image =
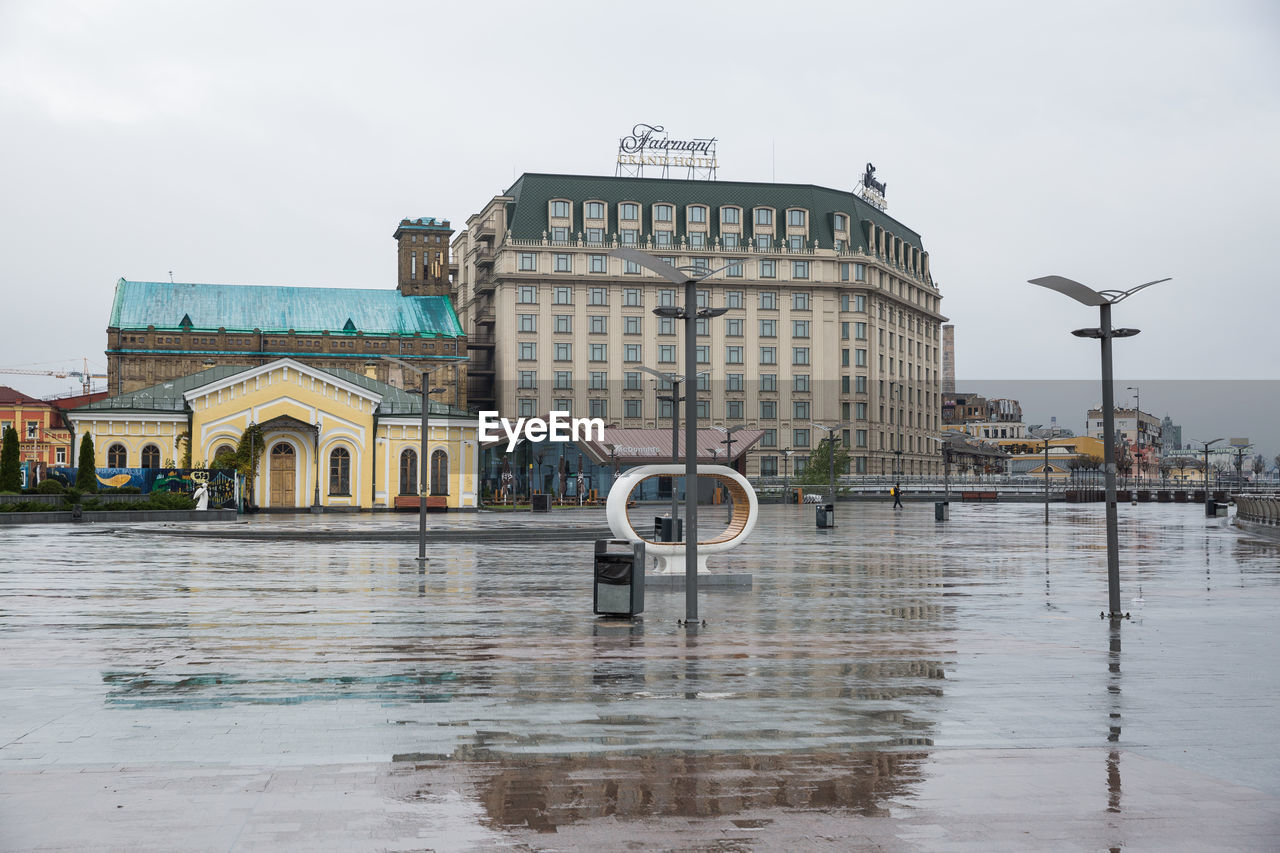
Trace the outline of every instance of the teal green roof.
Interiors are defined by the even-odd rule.
[[[610,232],[618,230],[617,204],[624,201],[642,204],[642,231],[652,233],[651,204],[667,201],[676,207],[675,229],[677,240],[685,234],[685,204],[705,204],[712,208],[709,225],[711,238],[717,238],[719,221],[714,209],[724,205],[743,207],[743,234],[751,235],[751,208],[762,205],[776,209],[776,234],[785,233],[785,209],[802,208],[810,211],[809,240],[817,240],[820,248],[834,248],[833,214],[842,213],[851,218],[850,248],[867,250],[865,229],[860,224],[868,220],[923,252],[920,235],[851,192],[806,184],[790,184],[525,173],[507,190],[509,228],[514,239],[541,239],[550,228],[548,202],[553,199],[569,199],[574,207],[575,230],[581,230],[584,217],[583,204],[590,199],[607,203]]]
[[[384,335],[388,334],[456,337],[464,335],[448,296],[403,296],[397,290],[208,284],[128,281],[122,278],[117,282],[109,328],[144,329],[150,326],[163,329],[250,331],[316,333],[324,331]]]
[[[150,387],[93,402],[76,408],[74,412],[112,412],[129,411],[139,413],[174,412],[185,413],[188,409],[184,395],[192,390],[227,379],[241,373],[259,369],[259,367],[220,365],[187,376],[166,381]],[[372,392],[382,398],[377,411],[380,416],[403,415],[421,416],[421,397],[364,375],[343,369],[305,365],[306,369],[328,374]],[[469,413],[433,400],[430,404],[429,415],[470,417]]]

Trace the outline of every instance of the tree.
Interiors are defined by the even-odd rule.
[[[20,492],[21,486],[18,433],[14,427],[10,426],[3,431],[3,447],[0,453],[0,492]]]
[[[831,448],[834,443],[831,439],[824,439],[809,457],[805,469],[794,478],[794,482],[801,484],[825,484],[830,483],[831,475]],[[835,453],[834,466],[837,476],[847,471],[849,466],[850,456],[846,447],[841,441],[836,448]]]
[[[1260,454],[1259,454],[1254,457],[1252,465],[1252,471],[1255,476],[1255,479],[1261,475],[1265,470],[1266,466],[1264,457]]]
[[[76,487],[81,492],[97,492],[98,486],[96,471],[96,463],[94,446],[91,434],[87,433],[82,438],[79,454]]]

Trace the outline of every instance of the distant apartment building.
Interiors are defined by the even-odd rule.
[[[1180,425],[1175,425],[1170,417],[1167,413],[1161,422],[1161,431],[1163,448],[1166,455],[1183,449],[1182,438],[1182,429]]]
[[[941,296],[918,234],[850,192],[810,185],[537,174],[526,174],[467,221],[452,245],[458,264],[453,296],[471,352],[469,402],[517,418],[558,409],[631,428],[660,428],[671,423],[671,403],[656,400],[654,382],[640,367],[682,375],[685,370],[683,320],[653,316],[654,307],[683,305],[683,292],[643,267],[609,255],[613,247],[632,246],[673,264],[714,273],[697,287],[697,306],[727,309],[721,317],[697,319],[696,405],[700,422],[709,426],[750,426],[765,433],[747,464],[748,474],[780,473],[784,450],[793,450],[801,462],[825,435],[814,424],[838,425],[856,472],[888,472],[900,447],[905,473],[941,472],[941,457],[933,437],[941,427]]]
[[[1020,404],[1015,400],[1003,398],[991,398],[971,393],[944,393],[942,395],[942,412],[943,428],[964,433],[981,440],[1015,439],[1024,437],[1025,431]]]
[[[1113,421],[1117,445],[1125,448],[1133,459],[1133,472],[1134,476],[1151,477],[1158,476],[1160,459],[1164,456],[1164,447],[1160,420],[1153,415],[1133,408],[1115,408]],[[1101,408],[1092,408],[1087,413],[1086,425],[1088,435],[1099,440],[1103,439],[1103,412]]]

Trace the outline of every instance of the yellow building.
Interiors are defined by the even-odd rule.
[[[1049,477],[1061,479],[1072,476],[1074,471],[1093,465],[1101,466],[1104,450],[1103,443],[1095,438],[1084,436],[1049,438]],[[1020,438],[995,440],[991,442],[1010,455],[1008,473],[1043,476],[1045,472],[1044,440],[1035,438]]]
[[[249,425],[257,424],[263,433],[251,502],[269,510],[392,508],[400,497],[416,505],[422,397],[348,370],[318,367],[283,358],[255,367],[225,365],[90,404],[67,413],[78,443],[84,434],[92,434],[99,468],[151,468],[181,464],[189,440],[192,467],[204,467],[224,448],[234,450]],[[429,501],[455,510],[476,508],[479,487],[477,419],[469,413],[432,401],[429,413]]]

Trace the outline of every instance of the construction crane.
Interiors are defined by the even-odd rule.
[[[84,371],[68,370],[46,370],[15,368],[6,368],[0,367],[0,374],[15,374],[52,376],[58,378],[75,378],[81,381],[84,395],[92,392],[92,380],[108,378],[105,374],[88,373],[87,359],[84,359]]]

